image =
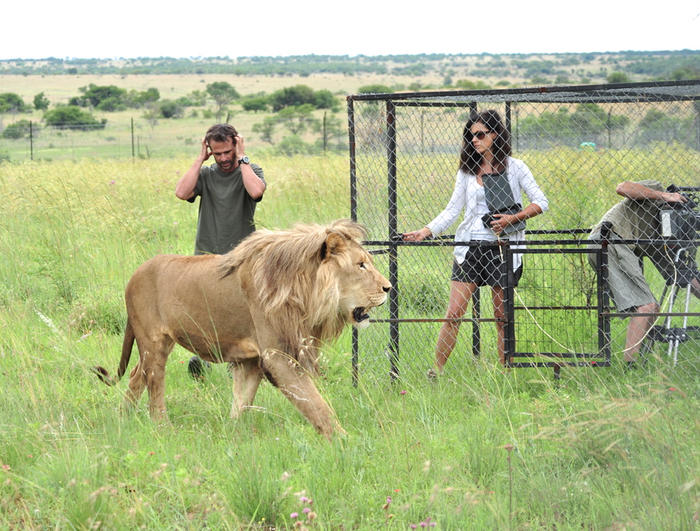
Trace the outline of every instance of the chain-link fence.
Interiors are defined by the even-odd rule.
[[[515,366],[553,366],[579,365],[600,366],[652,359],[697,368],[699,348],[700,288],[696,263],[700,208],[695,202],[700,181],[700,81],[680,82],[521,89],[354,95],[348,98],[352,217],[369,228],[367,245],[395,287],[388,304],[375,317],[375,325],[354,336],[354,366],[368,373],[397,375],[439,368],[452,351],[446,370],[477,354]],[[496,110],[499,122],[487,110]]]

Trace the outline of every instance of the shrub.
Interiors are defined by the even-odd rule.
[[[312,154],[316,151],[314,146],[305,142],[297,135],[292,135],[284,138],[276,145],[276,151],[280,154],[288,156],[299,155],[307,155]]]
[[[0,93],[0,113],[9,112],[25,112],[29,110],[24,102],[21,97],[14,93]]]
[[[30,122],[27,120],[21,120],[9,125],[3,130],[2,135],[3,138],[12,139],[17,139],[22,138],[28,135],[30,130]]]
[[[250,112],[267,111],[269,104],[269,97],[262,95],[256,96],[249,96],[245,98],[240,102],[242,106],[245,111]]]
[[[60,129],[77,129],[86,130],[103,129],[108,121],[105,119],[99,121],[92,116],[92,114],[74,105],[59,106],[44,113],[44,120],[48,126],[54,127]]]
[[[175,102],[171,100],[163,100],[160,105],[160,115],[164,118],[177,118],[182,116],[183,112],[182,107]]]

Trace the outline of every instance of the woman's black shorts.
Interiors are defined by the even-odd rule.
[[[479,286],[495,286],[502,287],[506,285],[507,277],[507,268],[505,263],[501,258],[500,250],[498,244],[488,246],[482,245],[470,247],[466,254],[464,261],[460,264],[455,260],[453,264],[451,280],[459,282],[475,283]],[[521,276],[523,267],[522,262],[515,272],[515,285],[516,287]]]

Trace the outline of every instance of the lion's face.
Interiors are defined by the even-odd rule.
[[[347,254],[342,261],[335,262],[338,268],[336,278],[338,278],[340,295],[339,300],[340,311],[346,316],[346,320],[358,328],[363,328],[369,324],[369,311],[373,308],[381,305],[386,301],[388,293],[392,287],[388,280],[377,270],[373,263],[372,256],[357,243],[353,242],[348,244]]]

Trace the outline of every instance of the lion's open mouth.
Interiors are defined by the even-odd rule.
[[[369,315],[364,307],[356,307],[352,312],[353,318],[355,322],[359,323],[365,320],[369,319]]]

